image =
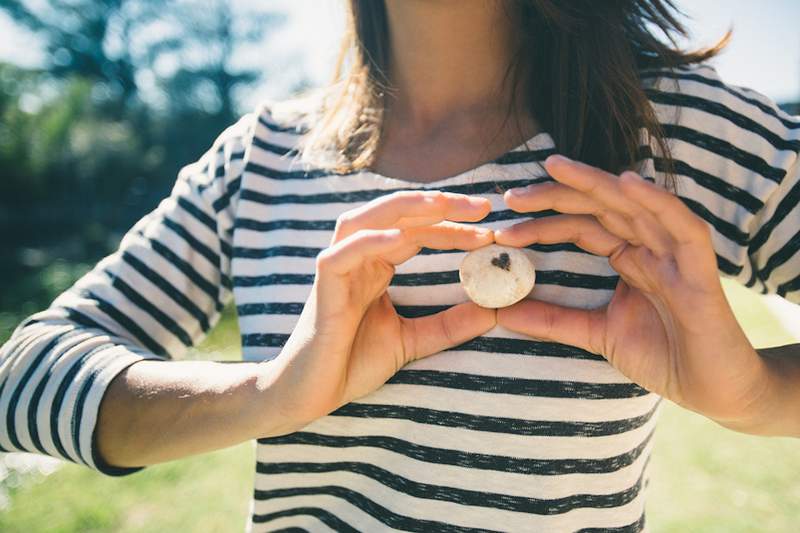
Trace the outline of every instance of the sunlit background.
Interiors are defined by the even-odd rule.
[[[265,99],[279,99],[328,81],[344,23],[340,0],[0,0],[0,243],[0,344],[24,317],[40,309],[117,245],[123,232],[167,194],[180,167],[195,160],[227,125]],[[195,531],[241,531],[252,484],[252,448],[245,444],[231,449],[150,468],[126,479],[106,478],[87,469],[21,454],[0,455],[0,531],[162,531],[168,529]],[[651,531],[795,531],[800,518],[800,445],[791,439],[762,439],[730,433],[695,415],[667,406],[657,435],[648,515]],[[680,0],[692,36],[685,47],[712,46],[730,27],[734,31],[730,46],[713,63],[727,83],[753,88],[800,115],[800,1]],[[758,346],[787,343],[800,337],[800,312],[778,297],[762,297],[726,282],[727,294],[751,340]],[[190,357],[236,360],[238,336],[234,313],[229,309],[218,327]]]

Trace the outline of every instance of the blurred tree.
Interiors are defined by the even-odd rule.
[[[199,157],[222,130],[239,116],[235,93],[260,79],[262,71],[238,67],[233,61],[245,46],[264,41],[265,33],[283,18],[274,7],[235,8],[222,0],[0,0],[0,10],[41,38],[45,62],[34,70],[0,62],[0,241],[4,245],[0,250],[0,343],[4,337],[3,324],[11,324],[33,309],[41,308],[80,273],[81,268],[58,267],[54,282],[44,287],[45,274],[62,260],[66,265],[90,265],[114,248],[120,235],[169,192],[179,168]]]
[[[236,116],[233,93],[238,86],[256,82],[262,74],[256,70],[232,71],[230,61],[241,46],[262,40],[265,32],[281,20],[282,16],[270,9],[233,8],[227,0],[50,0],[45,3],[28,0],[0,0],[0,8],[19,24],[30,30],[43,40],[46,60],[43,70],[55,79],[83,78],[96,82],[92,95],[96,102],[106,104],[104,111],[115,118],[120,118],[125,107],[140,94],[139,79],[155,75],[166,94],[169,106],[201,110],[229,121]],[[171,62],[178,66],[165,73],[155,74],[158,65]]]

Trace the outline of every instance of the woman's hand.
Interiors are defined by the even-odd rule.
[[[422,248],[471,250],[493,242],[493,231],[475,226],[453,223],[460,221],[480,221],[492,209],[488,200],[441,192],[408,191],[394,193],[372,201],[339,217],[330,247],[318,254],[314,285],[296,326],[280,355],[273,363],[279,365],[274,373],[276,400],[273,404],[282,406],[284,425],[269,430],[272,435],[293,431],[351,401],[375,390],[407,363],[462,343],[491,329],[496,323],[496,312],[467,302],[433,315],[414,319],[403,318],[397,314],[386,291],[398,265],[416,255]]]
[[[536,337],[573,345],[604,356],[616,369],[638,384],[734,429],[757,431],[767,410],[769,372],[739,326],[721,288],[709,227],[673,194],[629,171],[617,176],[557,155],[544,162],[547,170],[557,182],[506,191],[505,202],[518,213],[552,209],[566,214],[530,220],[494,233],[498,244],[522,247],[534,243],[571,242],[590,253],[606,256],[621,278],[610,302],[605,308],[590,310],[572,309],[530,299],[498,311],[498,325]]]

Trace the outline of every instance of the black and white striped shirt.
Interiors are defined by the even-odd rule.
[[[497,327],[479,338],[404,367],[387,385],[288,436],[258,440],[255,488],[248,528],[258,532],[293,527],[316,531],[370,531],[392,529],[415,531],[529,530],[546,531],[638,531],[644,527],[644,488],[659,398],[627,380],[599,356],[568,346],[535,340]],[[113,377],[136,360],[177,356],[201,340],[217,320],[224,305],[233,298],[238,310],[244,359],[259,362],[276,356],[292,330],[312,284],[316,254],[329,243],[336,216],[378,196],[400,189],[438,189],[487,197],[494,210],[480,225],[498,229],[530,216],[512,212],[501,202],[504,189],[549,179],[540,163],[555,150],[550,135],[542,133],[496,160],[457,175],[423,184],[362,172],[339,176],[304,167],[294,156],[304,128],[284,117],[283,103],[264,103],[223,132],[201,159],[181,169],[171,195],[126,234],[117,252],[107,257],[48,308],[23,322],[2,349],[0,364],[0,451],[34,451],[80,463],[114,476],[138,471],[101,464],[92,439],[101,398]],[[645,85],[672,147],[681,199],[711,226],[720,272],[762,293],[776,293],[800,303],[800,117],[791,117],[755,91],[723,84],[710,66],[698,66],[670,72],[644,73]],[[618,278],[605,258],[588,254],[570,244],[533,245],[537,267],[536,299],[591,309],[609,302]],[[388,293],[402,315],[420,316],[466,300],[456,273],[464,252],[426,250],[398,268]],[[663,161],[650,157],[644,161],[643,175],[662,181]]]

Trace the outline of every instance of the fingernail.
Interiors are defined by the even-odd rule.
[[[530,190],[530,186],[525,186],[527,187],[520,187],[508,189],[507,192],[513,196],[522,196],[529,192]]]
[[[546,159],[551,162],[562,162],[571,163],[572,161],[571,159],[561,154],[553,154]]]
[[[637,173],[632,171],[627,171],[622,173],[620,177],[623,179],[633,181],[641,181],[642,177]]]
[[[479,207],[485,206],[486,202],[488,201],[484,198],[476,197],[468,197],[468,200],[471,205]]]

